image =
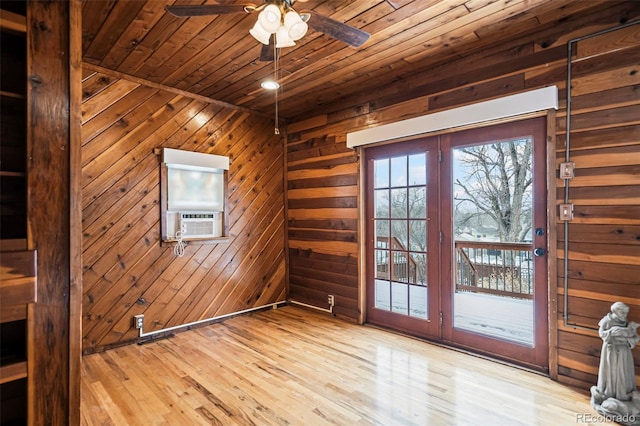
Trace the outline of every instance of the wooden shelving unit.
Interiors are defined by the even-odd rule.
[[[27,347],[28,305],[36,302],[36,251],[31,251],[3,252],[0,261],[0,339],[1,343],[0,350],[0,385],[27,378],[28,351]]]
[[[36,264],[36,251],[31,251],[1,252],[0,261],[0,424],[26,424],[28,419],[28,366],[30,361],[29,344],[29,305],[36,302],[36,287],[37,283]]]
[[[28,251],[27,228],[27,123],[26,86],[26,2],[8,2],[0,4],[0,63],[1,67],[0,92],[0,131],[2,135],[0,150],[0,362],[0,424],[29,424],[29,379],[28,375],[30,360],[29,345],[29,306],[36,302],[36,251]]]
[[[0,44],[2,48],[0,52],[0,112],[0,133],[2,134],[0,152],[0,186],[1,190],[0,205],[0,239],[26,240],[27,229],[26,222],[26,127],[27,108],[26,103],[26,17],[20,13],[26,13],[25,6],[17,2],[8,1],[0,4]],[[15,10],[4,10],[10,6]]]

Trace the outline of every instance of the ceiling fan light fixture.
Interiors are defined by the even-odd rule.
[[[293,39],[289,35],[289,33],[285,27],[281,26],[276,33],[276,48],[293,47],[295,43]]]
[[[264,29],[261,25],[259,21],[257,21],[253,28],[248,32],[258,41],[263,44],[268,45],[269,45],[271,34]]]
[[[308,26],[295,11],[290,11],[285,14],[284,19],[284,26],[288,32],[288,36],[294,41],[301,39],[306,33],[308,29]]]
[[[264,30],[270,33],[275,33],[280,26],[281,22],[281,13],[279,8],[274,4],[269,4],[261,11],[258,17],[258,21]]]

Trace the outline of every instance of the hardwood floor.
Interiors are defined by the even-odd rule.
[[[84,357],[82,365],[82,420],[84,425],[320,425],[324,424],[345,425],[534,425],[604,424],[590,407],[587,393],[564,386],[542,376],[414,339],[370,327],[355,325],[321,314],[290,306],[228,319],[218,324],[177,334],[171,338],[142,345],[132,345]]]

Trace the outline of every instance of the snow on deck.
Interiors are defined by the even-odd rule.
[[[502,296],[464,292],[454,294],[454,327],[468,331],[531,346],[534,342],[534,319],[533,300],[516,299]],[[407,293],[407,285],[394,283],[391,290],[393,294],[393,308],[390,303],[391,295],[388,281],[376,280],[376,308],[404,314],[409,313],[412,317],[427,318],[427,294],[426,287],[409,286],[410,293]]]

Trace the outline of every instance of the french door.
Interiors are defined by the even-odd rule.
[[[438,259],[439,255],[438,168],[439,152],[437,139],[425,138],[401,144],[370,148],[366,150],[368,191],[367,212],[368,219],[367,226],[367,321],[419,336],[431,336],[439,333],[440,295]]]
[[[414,335],[445,342],[545,371],[548,363],[547,277],[545,119],[538,118],[366,149],[367,237],[367,321]]]

